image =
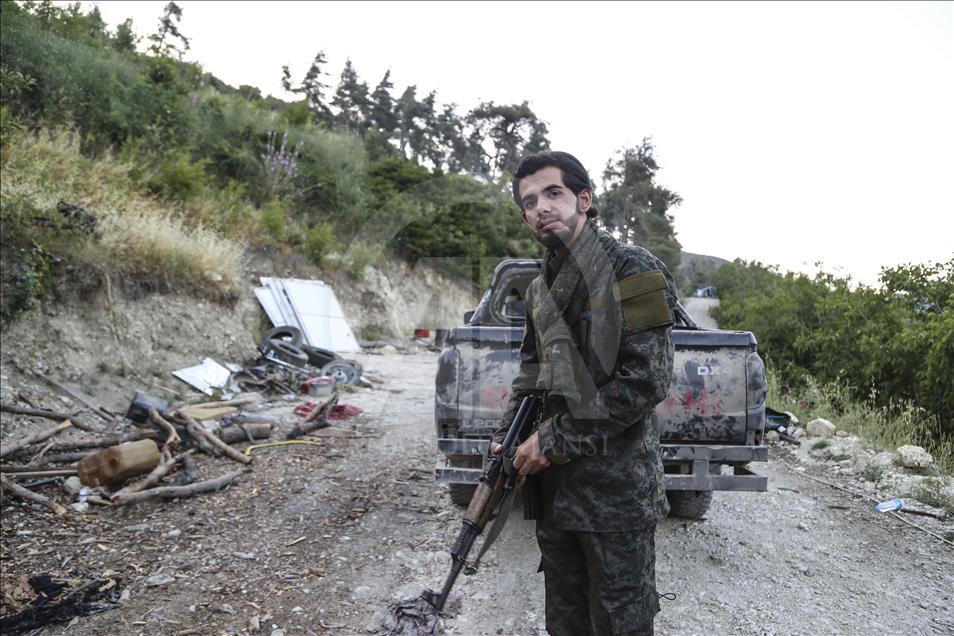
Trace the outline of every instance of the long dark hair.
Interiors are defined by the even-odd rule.
[[[521,161],[512,177],[512,189],[514,199],[518,207],[522,209],[519,193],[519,184],[522,179],[547,167],[557,167],[561,172],[564,184],[576,197],[584,188],[594,193],[594,189],[586,170],[579,160],[569,153],[558,151],[543,151],[526,157]],[[587,217],[592,220],[598,216],[598,210],[592,204],[587,212]]]

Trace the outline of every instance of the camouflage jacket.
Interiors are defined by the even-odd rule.
[[[540,274],[528,288],[525,332],[520,351],[520,370],[514,381],[505,421],[508,425],[522,397],[534,390],[545,394],[543,419],[537,430],[542,449],[552,464],[538,475],[544,515],[552,515],[554,523],[563,530],[618,532],[653,524],[668,512],[654,407],[665,398],[670,384],[674,352],[671,336],[676,290],[667,266],[645,249],[619,242],[589,222],[580,236],[561,258],[549,253]]]

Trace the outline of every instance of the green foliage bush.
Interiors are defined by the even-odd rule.
[[[382,255],[382,249],[378,246],[374,246],[361,242],[355,242],[350,245],[346,255],[345,270],[352,276],[357,279],[363,279],[366,268],[379,259]]]
[[[179,152],[164,159],[161,163],[157,172],[148,182],[148,188],[153,192],[162,196],[182,202],[190,200],[207,190],[205,168],[209,162],[206,158],[194,162],[188,152]]]
[[[326,258],[335,248],[337,244],[334,237],[333,226],[328,223],[318,222],[305,233],[303,248],[306,254],[316,265],[321,266]]]
[[[273,240],[280,243],[286,242],[289,238],[290,232],[288,225],[288,212],[287,205],[281,200],[277,199],[273,199],[262,209],[259,217],[259,221],[261,228],[265,234]]]
[[[802,274],[783,274],[757,263],[734,262],[715,271],[714,277],[722,302],[715,314],[722,328],[752,330],[758,339],[760,350],[786,387],[805,389],[813,377],[822,385],[836,385],[843,388],[844,400],[870,401],[873,405],[895,411],[910,403],[924,411],[921,419],[933,422],[935,439],[954,433],[954,341],[954,260],[943,263],[885,268],[880,275],[880,288],[858,285],[822,272],[812,278]]]

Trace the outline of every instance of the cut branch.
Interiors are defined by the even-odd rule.
[[[0,450],[0,457],[4,457],[11,454],[18,452],[37,442],[45,440],[62,431],[72,426],[72,423],[68,418],[56,426],[52,428],[29,435],[16,442],[5,445]]]
[[[112,499],[120,498],[129,494],[147,489],[157,483],[172,470],[172,469],[181,459],[183,455],[178,455],[174,457],[164,448],[162,461],[144,478],[129,485],[112,495]]]
[[[75,427],[81,430],[94,433],[101,433],[101,430],[86,423],[78,418],[74,415],[67,414],[46,409],[20,407],[12,404],[5,403],[0,405],[0,411],[11,412],[9,413],[59,420],[69,419]]]
[[[59,516],[63,517],[69,513],[64,507],[44,496],[38,494],[10,481],[6,476],[0,476],[0,483],[3,489],[20,498],[34,502],[44,506],[51,510]]]
[[[193,458],[191,453],[187,452],[180,455],[182,465],[182,469],[176,473],[172,480],[172,485],[178,486],[182,486],[190,484],[194,482],[198,475],[198,466]]]
[[[8,478],[15,479],[23,479],[77,475],[77,470],[75,467],[71,468],[43,470],[31,470],[26,466],[14,466],[11,471],[9,466],[5,466],[2,474]]]
[[[92,402],[91,398],[86,396],[35,370],[31,369],[32,374],[42,379],[75,401],[82,404],[87,407],[94,413],[106,421],[111,423],[115,421],[116,416],[104,408]]]
[[[218,437],[206,431],[204,427],[191,417],[185,416],[189,433],[196,439],[204,439],[210,444],[225,454],[230,458],[241,463],[246,464],[251,462],[252,458],[241,453],[227,444]]]
[[[307,413],[302,421],[296,424],[292,430],[286,435],[286,439],[294,439],[302,436],[322,427],[328,426],[327,416],[338,402],[338,395],[335,391],[326,401],[318,403],[312,410]]]
[[[181,439],[172,424],[166,420],[154,409],[150,409],[149,414],[152,420],[155,422],[167,432],[168,436],[165,443],[165,447],[171,448],[181,443]]]
[[[109,435],[104,437],[91,439],[54,442],[48,445],[45,452],[50,453],[114,446],[122,443],[144,439],[151,439],[157,436],[157,431],[138,429],[133,431],[119,435]],[[42,463],[49,461],[56,461],[56,459],[49,460],[45,456]],[[21,452],[25,449],[21,449],[17,452]],[[41,463],[38,459],[35,463]]]
[[[246,473],[250,469],[242,468],[213,479],[198,482],[184,486],[167,486],[150,489],[125,495],[121,498],[114,499],[113,505],[118,506],[136,503],[156,498],[161,498],[165,499],[186,497],[201,493],[217,490],[228,485],[242,474]]]

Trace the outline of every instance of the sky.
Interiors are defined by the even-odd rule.
[[[282,98],[281,65],[289,64],[294,79],[301,79],[318,50],[324,50],[333,87],[347,57],[372,88],[390,68],[396,97],[409,84],[417,84],[419,95],[436,89],[439,103],[456,103],[461,114],[482,101],[517,104],[525,100],[549,126],[551,147],[575,154],[598,182],[607,161],[621,149],[651,138],[661,167],[656,181],[680,194],[684,202],[673,210],[677,237],[686,251],[778,265],[781,269],[814,273],[819,262],[824,270],[873,285],[882,266],[950,260],[954,251],[954,3],[749,3],[440,3],[210,2],[182,0],[181,30],[192,42],[186,57],[231,85],[249,84]],[[130,16],[139,35],[154,33],[165,2],[94,2],[111,28]]]

